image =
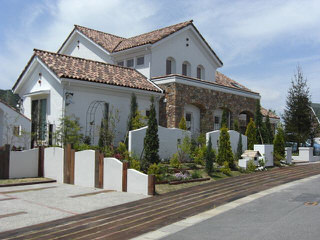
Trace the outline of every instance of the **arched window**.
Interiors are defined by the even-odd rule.
[[[202,65],[198,65],[197,68],[197,78],[200,79],[205,79],[205,70],[203,66]]]
[[[191,76],[191,66],[189,62],[185,61],[182,63],[182,75],[187,76]]]
[[[174,58],[170,57],[169,56],[166,60],[166,75],[172,74],[176,73],[176,63]]]

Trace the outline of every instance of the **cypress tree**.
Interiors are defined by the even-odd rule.
[[[154,97],[151,97],[150,115],[149,116],[148,123],[148,127],[146,131],[146,135],[144,139],[144,158],[146,167],[147,167],[151,164],[156,163],[157,165],[160,161],[158,153],[159,149],[158,125],[157,123],[155,106],[154,103]]]
[[[209,137],[209,140],[208,145],[206,149],[205,160],[206,161],[205,164],[205,169],[208,174],[212,173],[213,169],[213,163],[215,158],[215,154],[212,148],[212,144],[211,137]]]
[[[294,78],[291,82],[292,85],[288,92],[286,103],[286,108],[285,108],[283,117],[285,126],[285,131],[290,141],[296,142],[298,147],[299,147],[301,143],[305,143],[309,137],[312,130],[311,113],[311,108],[310,110],[311,103],[310,98],[309,89],[307,85],[307,81],[304,77],[301,69],[298,65],[297,70],[298,71],[294,74]]]
[[[284,158],[285,156],[285,136],[284,131],[281,125],[279,125],[277,129],[277,134],[276,132],[275,138],[273,142],[274,146],[274,151],[275,155],[279,154],[278,155]]]
[[[228,127],[227,123],[228,125],[228,113],[226,108],[223,109],[223,110],[221,122],[221,128],[225,126],[226,127]]]
[[[239,122],[236,118],[234,121],[233,128],[235,131],[240,132]]]
[[[228,132],[228,130],[225,126],[220,129],[220,131],[219,144],[217,160],[218,164],[222,166],[225,161],[227,161],[229,164],[230,168],[234,168],[235,167],[234,162],[232,150],[230,140],[230,136]]]
[[[272,144],[273,142],[274,136],[270,121],[269,115],[269,111],[268,110],[268,115],[267,115],[265,123],[266,130],[265,134],[266,132],[266,141],[267,139],[266,143],[268,144]]]
[[[136,95],[133,93],[132,92],[131,98],[130,115],[129,114],[128,125],[127,127],[128,131],[134,130],[133,129],[133,122],[136,117],[136,116],[138,112],[138,105]]]
[[[179,123],[179,129],[186,130],[187,130],[186,121],[184,117],[182,117]]]
[[[252,118],[250,118],[250,121],[247,127],[245,135],[247,136],[248,148],[248,150],[253,150],[254,146],[254,145],[256,142],[256,130],[255,123],[254,123]]]
[[[242,139],[242,135],[243,134],[239,133],[239,138],[237,148],[237,153],[236,157],[237,155],[237,160],[241,159],[241,156],[243,152]]]
[[[261,113],[261,109],[260,100],[258,100],[256,104],[255,120],[256,134],[256,143],[259,144],[265,144],[265,128],[263,122],[263,117]]]

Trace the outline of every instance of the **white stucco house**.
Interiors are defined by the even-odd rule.
[[[50,137],[59,124],[59,119],[63,116],[76,116],[79,120],[84,135],[90,137],[93,144],[97,143],[98,139],[96,130],[100,125],[101,119],[105,109],[119,116],[119,122],[117,128],[116,142],[123,140],[127,132],[126,125],[129,115],[131,94],[136,93],[139,109],[143,115],[147,115],[151,96],[155,96],[159,125],[166,127],[177,127],[182,117],[186,118],[188,129],[194,133],[205,132],[219,129],[221,122],[222,109],[227,109],[229,113],[229,128],[232,128],[234,119],[239,119],[245,126],[253,115],[256,102],[261,96],[216,70],[224,65],[217,55],[197,29],[191,20],[129,38],[125,38],[84,27],[76,25],[59,50],[55,53],[35,49],[33,55],[13,87],[13,91],[22,98],[22,113],[28,118],[32,119],[32,131],[41,130],[40,139],[52,144]]]
[[[31,120],[9,105],[5,102],[0,99],[0,146],[7,144],[9,144],[15,147],[27,149],[30,148],[30,143],[31,137],[30,139],[31,127]]]

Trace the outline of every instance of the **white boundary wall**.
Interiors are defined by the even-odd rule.
[[[64,149],[59,147],[52,147],[48,148],[44,148],[44,177],[53,179],[60,183],[63,183],[64,163]]]
[[[106,189],[111,190],[122,191],[122,180],[123,170],[123,166],[122,162],[115,158],[104,158],[104,164],[103,183],[103,188]]]
[[[132,193],[139,194],[148,195],[148,175],[145,174],[138,171],[134,169],[128,169],[127,176],[127,191],[128,193]]]
[[[213,150],[214,148],[217,152],[218,150],[218,145],[220,134],[220,130],[217,130],[213,131],[206,133],[206,140],[208,144],[209,138],[210,136],[211,138],[212,144]],[[230,136],[230,141],[233,153],[236,153],[237,151],[238,144],[239,138],[240,133],[236,131],[232,130],[229,130],[228,132]],[[242,136],[242,151],[243,153],[246,149],[247,151],[247,138],[245,135],[241,134]]]
[[[87,187],[95,187],[95,151],[93,150],[84,150],[86,151],[75,152],[75,156],[74,177],[74,184],[77,185]]]
[[[38,148],[34,148],[34,149],[22,151],[11,151],[10,153],[9,174],[9,178],[17,178],[34,177],[38,177]]]
[[[301,161],[310,162],[320,161],[320,157],[318,156],[313,156],[313,147],[299,147],[299,156],[292,156],[293,160],[297,161]]]
[[[292,147],[286,147],[285,150],[286,162],[287,164],[291,164],[292,162]]]
[[[259,151],[262,157],[263,156],[265,160],[265,166],[267,167],[272,166],[274,165],[273,156],[274,146],[270,144],[264,144],[266,145],[260,144],[255,144],[254,147],[254,151]]]
[[[159,147],[159,155],[161,159],[168,159],[172,157],[172,155],[178,151],[178,141],[182,141],[186,135],[187,136],[191,137],[191,132],[175,128],[165,128],[158,125]],[[139,129],[135,130],[129,132],[129,151],[133,155],[140,157],[143,150],[144,144],[144,139],[146,134],[147,126]]]

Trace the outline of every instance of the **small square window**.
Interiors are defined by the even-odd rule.
[[[124,66],[124,61],[121,61],[117,62],[117,65],[120,66]]]
[[[129,67],[133,67],[134,65],[134,59],[128,59],[126,62],[126,66]]]
[[[144,56],[140,57],[138,57],[137,60],[137,65],[144,65]]]
[[[16,136],[20,136],[21,135],[20,126],[14,126],[13,129],[13,135]]]
[[[146,110],[146,117],[149,117],[150,115],[150,110]]]

